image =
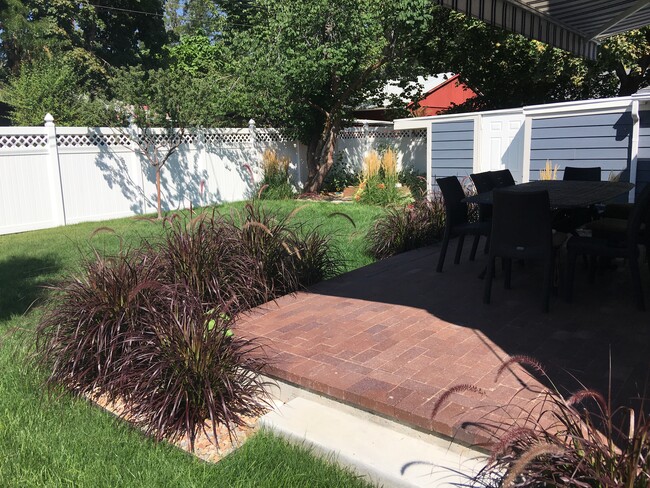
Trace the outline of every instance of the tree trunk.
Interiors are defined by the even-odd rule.
[[[308,156],[309,174],[309,178],[305,188],[305,193],[314,193],[319,191],[327,174],[330,170],[334,163],[334,153],[338,134],[340,127],[340,121],[333,121],[328,117],[326,121],[322,132],[314,150],[309,152]],[[310,142],[310,150],[312,145]]]
[[[161,201],[161,169],[160,165],[156,166],[156,181],[157,203],[157,215],[158,220],[162,220]]]

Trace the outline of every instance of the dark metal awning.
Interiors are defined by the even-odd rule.
[[[594,58],[600,39],[650,24],[650,0],[434,0],[439,4],[467,14],[491,24],[523,35],[588,58]]]

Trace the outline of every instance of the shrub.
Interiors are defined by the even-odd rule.
[[[263,159],[262,163],[264,176],[257,189],[257,194],[260,199],[268,199],[272,200],[287,199],[292,199],[295,193],[294,188],[290,181],[289,170],[290,159],[286,157],[279,157],[275,151],[270,149],[266,149],[263,154]]]
[[[237,314],[267,301],[270,297],[265,278],[261,272],[254,255],[242,251],[242,242],[241,231],[231,222],[213,212],[203,213],[189,220],[182,218],[177,214],[165,220],[166,233],[161,243],[149,244],[148,253],[152,255],[158,254],[158,260],[163,271],[165,283],[183,285],[211,308],[227,306],[231,314]]]
[[[444,226],[444,209],[439,194],[430,200],[422,199],[408,205],[388,208],[383,216],[377,219],[367,235],[369,246],[368,252],[377,259],[381,259],[410,250],[431,244],[441,237]]]
[[[50,287],[53,292],[44,315],[37,327],[36,338],[37,361],[49,371],[48,386],[61,385],[78,394],[88,394],[98,391],[112,395],[113,373],[116,369],[115,364],[136,345],[128,341],[134,329],[141,327],[144,312],[142,306],[144,302],[155,303],[155,298],[146,283],[157,282],[160,277],[160,270],[154,258],[135,251],[126,251],[113,258],[105,258],[96,253],[95,260],[85,262],[80,276],[67,278],[56,287]]]
[[[84,66],[67,56],[51,57],[45,56],[40,59],[22,66],[20,72],[10,78],[4,90],[0,90],[0,100],[11,106],[10,117],[15,125],[35,126],[42,125],[46,113],[51,113],[59,125],[97,126],[108,125],[115,120],[115,115],[103,99],[104,92],[83,76]]]
[[[240,216],[243,246],[252,255],[265,278],[272,297],[277,297],[294,292],[321,279],[333,276],[339,272],[342,266],[342,260],[330,237],[323,235],[316,229],[307,232],[304,227],[292,223],[292,214],[282,215],[264,208],[257,202],[249,202],[244,208],[243,216]]]
[[[260,374],[265,364],[264,357],[255,341],[244,339],[232,333],[233,319],[217,309],[205,310],[205,304],[190,290],[181,285],[171,285],[163,288],[164,299],[162,304],[146,303],[142,325],[130,339],[138,345],[118,363],[118,369],[122,377],[118,393],[127,401],[125,415],[155,438],[175,440],[186,435],[193,451],[196,436],[200,430],[206,431],[205,420],[210,419],[214,443],[218,444],[217,425],[227,426],[229,434],[237,426],[246,424],[243,417],[259,415],[268,408],[265,389],[267,385],[261,378]]]
[[[398,183],[396,153],[388,147],[381,157],[377,152],[373,150],[367,154],[364,160],[364,167],[362,179],[359,189],[356,195],[356,200],[361,203],[377,205],[386,205],[399,202],[408,198],[397,185]]]
[[[322,186],[322,191],[335,192],[339,192],[349,186],[353,186],[358,184],[361,176],[355,171],[345,162],[341,154],[338,154],[336,158],[332,167],[324,179]]]
[[[566,398],[554,387],[539,392],[542,400],[539,412],[530,413],[522,419],[514,419],[510,426],[478,425],[494,438],[488,463],[467,485],[472,486],[506,486],[529,487],[548,486],[577,487],[648,487],[650,482],[650,433],[642,399],[638,408],[624,407],[613,410],[610,401],[598,392],[584,387]],[[553,385],[540,364],[529,357],[515,356],[501,366],[495,380],[515,363],[529,366]],[[434,407],[434,415],[450,393],[465,389],[477,389],[468,385],[458,385],[444,394]]]
[[[412,166],[405,166],[398,174],[398,181],[409,189],[414,200],[421,200],[427,197],[427,187],[426,174],[419,173]]]

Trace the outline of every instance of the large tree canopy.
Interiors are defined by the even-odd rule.
[[[238,102],[241,110],[263,122],[279,126],[308,144],[309,179],[306,191],[317,191],[332,164],[336,136],[356,106],[368,96],[377,92],[389,79],[397,77],[411,79],[421,72],[418,61],[434,18],[434,8],[429,0],[395,0],[391,2],[378,2],[374,0],[313,0],[309,2],[298,0],[256,0],[250,2],[245,14],[238,17],[241,24],[233,27],[232,46],[232,68],[240,80]]]
[[[95,57],[102,63],[112,66],[134,65],[140,63],[151,64],[160,53],[166,41],[166,34],[164,26],[164,0],[96,0],[92,2],[71,0],[1,0],[0,5],[0,52],[7,69],[14,73],[18,72],[22,62],[29,62],[44,55],[77,49],[85,51],[88,57]]]
[[[650,62],[650,27],[606,39],[601,47],[596,61],[587,61],[563,51],[503,30],[494,28],[480,21],[452,11],[447,11],[445,16],[437,23],[430,39],[429,50],[432,58],[443,58],[449,70],[461,74],[462,80],[480,95],[453,110],[458,111],[497,109],[571,100],[629,95],[648,84],[647,66]]]

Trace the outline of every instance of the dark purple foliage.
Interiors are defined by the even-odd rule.
[[[385,214],[377,219],[367,236],[369,243],[368,251],[374,258],[381,259],[431,244],[439,239],[444,229],[444,208],[440,196],[436,194],[430,199],[422,199],[406,206],[388,208]]]
[[[332,242],[331,236],[322,235],[317,229],[308,231],[303,226],[292,221],[293,214],[282,215],[268,210],[257,202],[251,202],[246,205],[242,214],[235,217],[241,223],[242,241],[248,253],[252,255],[264,276],[274,298],[297,291],[316,282],[337,275],[342,269],[343,261]]]
[[[161,265],[165,283],[183,285],[210,307],[223,307],[226,303],[230,313],[235,314],[270,300],[270,290],[254,256],[242,250],[241,231],[231,222],[213,212],[200,214],[188,221],[177,214],[165,220],[166,232],[162,243],[150,244],[147,253],[153,255],[157,254]]]
[[[321,236],[317,230],[305,232],[300,226],[290,223],[291,215],[282,216],[267,212],[257,203],[246,206],[243,222],[223,218],[214,213],[185,218],[176,215],[164,221],[166,232],[160,241],[143,243],[140,249],[121,253],[114,257],[102,257],[99,253],[83,264],[80,276],[67,279],[55,287],[47,310],[37,328],[35,357],[38,364],[48,370],[48,387],[63,386],[76,393],[123,401],[125,416],[158,439],[188,436],[192,449],[198,431],[206,428],[206,420],[212,421],[213,441],[218,443],[216,425],[224,424],[230,433],[248,417],[258,415],[266,409],[266,384],[260,375],[265,363],[265,356],[256,341],[234,332],[239,314],[259,304],[331,276],[340,270],[341,261],[328,236]]]
[[[466,486],[479,487],[508,486],[525,487],[573,487],[577,488],[606,487],[647,488],[650,484],[650,424],[646,415],[642,397],[636,407],[623,407],[612,410],[611,404],[600,392],[583,388],[566,398],[555,387],[539,390],[540,404],[521,418],[512,418],[510,422],[496,425],[492,423],[471,423],[493,439],[487,464],[478,474],[467,482]],[[540,364],[527,356],[514,356],[500,368],[497,378],[515,364],[527,366],[552,384]],[[440,398],[443,402],[458,390],[452,388]],[[437,402],[436,411],[441,406]]]
[[[82,276],[70,277],[51,289],[52,293],[49,305],[37,328],[36,341],[38,360],[50,373],[48,384],[61,384],[74,392],[85,394],[101,391],[111,394],[107,386],[113,381],[112,374],[115,363],[135,345],[129,340],[135,329],[139,329],[144,314],[142,303],[155,303],[155,293],[147,284],[158,280],[160,271],[155,259],[142,253],[130,251],[113,258],[105,258],[96,253],[94,261],[86,261]]]
[[[125,372],[120,383],[122,397],[126,399],[127,415],[148,433],[159,439],[175,439],[186,435],[189,439],[192,450],[197,433],[205,427],[205,419],[211,420],[214,439],[218,442],[216,426],[220,424],[230,427],[245,425],[244,416],[257,416],[268,408],[265,389],[267,385],[259,376],[265,364],[264,355],[255,341],[242,338],[232,331],[233,321],[228,314],[212,309],[206,312],[203,303],[190,291],[180,286],[171,286],[166,289],[162,306],[158,303],[146,304],[141,332],[131,337],[139,345],[122,358],[116,370]]]

